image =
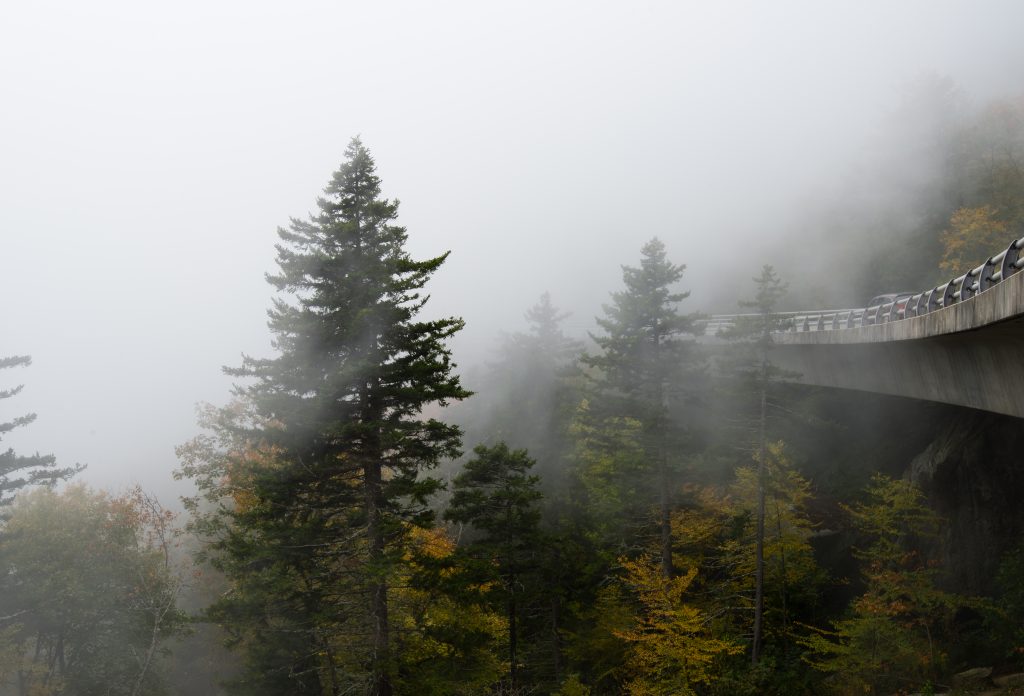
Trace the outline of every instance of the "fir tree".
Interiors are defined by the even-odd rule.
[[[420,291],[448,254],[417,262],[405,250],[407,231],[396,223],[398,202],[383,199],[372,156],[357,138],[346,149],[346,159],[325,190],[309,220],[292,219],[289,229],[279,229],[278,272],[267,279],[283,295],[273,301],[269,324],[279,356],[265,360],[245,356],[242,366],[226,372],[255,381],[236,390],[253,411],[248,427],[233,418],[220,421],[238,443],[225,466],[246,495],[225,510],[232,527],[215,548],[237,585],[266,584],[252,596],[257,611],[271,614],[245,619],[256,636],[249,644],[275,651],[273,662],[292,682],[281,691],[337,694],[352,686],[375,696],[391,695],[395,661],[389,612],[389,579],[400,560],[409,525],[429,523],[428,499],[440,483],[424,473],[442,460],[459,455],[460,429],[423,415],[424,406],[465,398],[445,341],[464,326],[460,318],[416,319],[428,298]],[[222,484],[192,459],[183,473],[198,476],[214,498]],[[245,607],[228,605],[220,609],[229,618]],[[245,464],[245,451],[259,453],[255,466]],[[273,636],[275,625],[286,629]]]
[[[566,336],[560,325],[569,314],[557,310],[546,291],[525,314],[528,326],[526,331],[505,336],[496,361],[489,366],[480,390],[481,394],[472,400],[465,418],[467,438],[474,441],[492,443],[503,441],[514,447],[526,447],[537,462],[536,474],[540,476],[545,494],[550,495],[560,488],[564,469],[562,461],[568,448],[568,430],[574,403],[570,380],[575,368],[574,361],[583,349],[580,342]]]
[[[603,306],[605,317],[597,320],[604,335],[592,336],[602,353],[582,358],[584,363],[600,371],[602,400],[617,416],[641,424],[644,467],[654,475],[654,484],[658,490],[660,554],[662,572],[666,578],[673,575],[670,515],[671,511],[672,467],[670,452],[685,449],[684,425],[670,420],[671,408],[683,400],[687,382],[697,370],[697,358],[693,341],[681,340],[683,335],[699,333],[695,324],[699,314],[680,315],[677,304],[689,296],[689,292],[672,292],[672,286],[682,278],[685,267],[668,261],[663,243],[656,238],[643,245],[640,268],[622,266],[625,290],[612,293],[612,303]]]
[[[739,373],[751,387],[759,401],[757,437],[757,502],[755,520],[755,555],[754,620],[751,650],[751,661],[755,666],[760,659],[763,646],[764,590],[765,567],[764,558],[766,503],[765,504],[768,449],[767,419],[768,397],[771,384],[784,374],[770,362],[770,351],[773,343],[772,333],[785,327],[787,321],[777,313],[778,304],[788,288],[769,265],[764,265],[760,277],[753,279],[758,289],[754,299],[740,302],[741,307],[753,309],[754,313],[741,317],[737,323],[721,333],[727,338],[740,341],[749,349],[740,359]]]

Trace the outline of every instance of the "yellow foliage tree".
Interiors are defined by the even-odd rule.
[[[632,696],[694,695],[696,685],[710,683],[713,676],[713,663],[721,656],[742,653],[742,646],[713,637],[708,630],[705,616],[698,608],[685,602],[684,596],[696,576],[696,569],[691,569],[685,574],[669,578],[664,577],[659,562],[645,559],[634,560],[620,559],[625,575],[623,582],[637,596],[640,611],[632,628],[615,633],[631,646],[627,664],[631,677],[625,687]]]
[[[941,233],[940,238],[943,248],[943,255],[939,265],[941,269],[950,275],[958,276],[976,267],[1006,246],[1010,240],[1007,221],[1002,220],[997,209],[989,205],[983,205],[979,207],[963,207],[954,212],[950,219],[948,228]]]
[[[715,634],[740,639],[751,634],[754,602],[756,512],[758,501],[758,472],[756,466],[738,467],[734,482],[725,490],[706,489],[690,491],[695,505],[677,512],[673,520],[674,537],[683,542],[679,557],[693,566],[701,568],[700,585],[701,605],[713,619]],[[766,451],[764,566],[765,598],[765,637],[774,642],[789,642],[793,605],[804,606],[815,601],[817,589],[825,578],[816,561],[810,542],[813,527],[806,509],[811,496],[810,483],[794,469],[782,441],[767,444]]]

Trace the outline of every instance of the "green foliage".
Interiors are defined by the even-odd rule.
[[[466,463],[462,472],[454,480],[454,492],[444,517],[453,522],[469,524],[483,536],[473,542],[474,546],[489,551],[499,564],[509,564],[508,572],[513,572],[517,557],[532,548],[536,540],[540,516],[536,505],[543,495],[535,489],[540,479],[528,473],[535,463],[524,450],[511,450],[503,441],[491,447],[482,444],[473,449],[475,457]]]
[[[611,293],[612,302],[603,306],[605,316],[596,320],[603,334],[591,336],[602,353],[583,356],[583,363],[600,371],[605,387],[625,400],[624,408],[643,422],[651,424],[663,417],[665,389],[678,388],[679,381],[694,369],[696,358],[693,341],[680,340],[681,336],[698,334],[697,322],[699,314],[679,315],[676,305],[689,296],[689,292],[673,292],[671,288],[682,278],[685,266],[672,264],[667,258],[664,244],[655,237],[642,247],[640,267],[622,266],[624,290]]]
[[[323,621],[334,609],[326,600],[316,609],[311,604],[319,599],[313,592],[327,590],[320,585],[306,582],[297,567],[303,556],[297,548],[282,554],[282,546],[297,535],[285,522],[275,525],[265,523],[269,504],[263,501],[261,481],[283,467],[280,447],[247,448],[241,434],[260,421],[251,408],[237,402],[226,409],[207,408],[200,416],[200,424],[209,431],[177,449],[182,465],[178,475],[194,479],[201,496],[184,501],[191,514],[189,530],[205,543],[197,555],[197,560],[210,563],[228,581],[228,590],[205,611],[205,619],[223,627],[229,637],[228,645],[242,653],[246,671],[235,679],[231,689],[239,694],[289,693],[289,689],[311,689],[318,679],[316,659],[301,662],[301,656],[326,650],[321,633],[310,630],[311,614]],[[321,641],[312,648],[309,643],[312,639]]]
[[[574,669],[583,675],[595,694],[620,693],[622,684],[628,675],[626,667],[629,644],[617,636],[634,628],[636,619],[634,607],[629,604],[625,588],[621,582],[609,582],[600,588],[592,600],[572,608],[577,617],[575,625],[564,631],[565,651]]]
[[[753,562],[754,590],[751,659],[755,666],[762,657],[765,634],[765,567],[766,505],[768,466],[768,410],[771,388],[784,374],[770,361],[770,353],[773,342],[772,333],[785,327],[786,321],[777,314],[777,307],[787,288],[769,265],[764,265],[760,277],[753,279],[758,289],[754,299],[740,302],[741,306],[754,309],[756,313],[739,317],[733,325],[719,334],[736,342],[732,354],[721,364],[725,373],[731,373],[737,383],[733,387],[752,408],[757,418],[756,440],[752,443],[756,453],[757,468],[751,479],[754,504],[751,510],[754,519],[753,546]],[[781,602],[785,607],[785,589]]]
[[[578,674],[573,673],[568,676],[562,684],[557,692],[555,692],[555,696],[590,696],[591,692],[590,688],[581,682]]]
[[[592,408],[590,400],[586,399],[580,403],[570,433],[574,436],[573,473],[577,499],[573,502],[586,514],[590,534],[595,534],[602,544],[623,551],[633,543],[636,530],[648,522],[650,493],[649,468],[643,443],[643,423],[634,418],[603,415]]]
[[[724,491],[705,489],[695,493],[691,505],[673,515],[674,536],[678,541],[681,559],[702,569],[702,601],[706,611],[715,616],[716,631],[721,635],[741,639],[752,631],[754,598],[756,513],[758,502],[758,474],[756,466],[748,465],[737,469],[734,482]],[[815,559],[810,542],[814,526],[809,518],[808,505],[812,498],[809,482],[795,470],[782,442],[773,442],[767,446],[766,481],[766,522],[764,544],[765,637],[769,647],[782,651],[792,642],[793,618],[814,608],[825,578]]]
[[[732,349],[718,360],[724,374],[739,378],[740,384],[734,388],[741,392],[752,393],[789,374],[773,365],[769,358],[773,343],[772,334],[789,328],[793,320],[779,313],[779,305],[788,291],[788,285],[783,282],[771,265],[764,265],[759,276],[752,279],[757,289],[752,299],[738,302],[741,308],[754,311],[737,317],[734,324],[721,330],[719,336],[734,343]]]
[[[782,299],[788,291],[788,285],[782,282],[771,265],[766,264],[762,268],[760,276],[753,279],[757,289],[754,299],[739,302],[740,306],[754,310],[756,334],[759,338],[763,337],[765,328],[769,331],[777,331],[785,327],[785,320],[775,314]]]

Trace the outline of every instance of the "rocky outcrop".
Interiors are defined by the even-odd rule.
[[[992,680],[995,685],[1001,688],[1015,688],[1024,687],[1024,673],[1014,673],[996,677],[995,676]]]
[[[952,679],[952,684],[955,689],[963,690],[980,688],[988,685],[990,676],[993,670],[991,667],[979,667],[960,672],[954,675]]]
[[[1001,557],[1024,541],[1024,420],[965,409],[956,409],[947,416],[948,420],[938,431],[938,435],[910,464],[908,474],[928,495],[935,509],[945,520],[937,545],[951,586],[961,592],[981,595],[991,592]]]

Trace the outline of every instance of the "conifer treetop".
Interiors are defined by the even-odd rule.
[[[653,394],[671,373],[684,369],[693,362],[692,341],[681,340],[682,335],[700,333],[696,323],[700,313],[680,314],[677,305],[689,296],[689,292],[674,291],[673,287],[683,276],[685,266],[671,263],[667,258],[665,246],[656,236],[642,247],[640,267],[622,266],[624,290],[611,293],[612,302],[603,305],[605,316],[595,319],[604,335],[590,335],[603,354],[583,357],[584,362],[603,371],[609,380],[625,392]]]

